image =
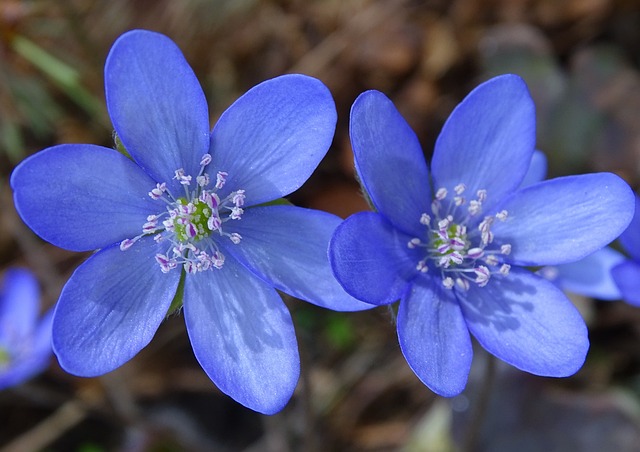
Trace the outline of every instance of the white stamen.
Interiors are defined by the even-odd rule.
[[[506,210],[502,210],[495,215],[495,217],[501,221],[505,221],[507,219],[508,213]]]
[[[454,280],[450,277],[444,277],[442,281],[443,284],[446,289],[452,289],[454,285]]]
[[[200,164],[200,166],[206,166],[210,164],[212,160],[212,156],[209,154],[207,153],[203,155]]]
[[[228,174],[227,172],[219,171],[216,176],[216,182],[215,187],[216,189],[220,189],[225,185]]]
[[[485,287],[488,282],[490,278],[490,273],[489,269],[485,266],[480,266],[474,269],[476,276],[475,282],[481,287]]]

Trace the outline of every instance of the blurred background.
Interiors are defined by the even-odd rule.
[[[330,211],[343,217],[367,207],[353,178],[353,160],[348,137],[349,108],[360,92],[375,88],[389,95],[419,136],[428,158],[441,126],[455,105],[478,83],[494,75],[510,72],[523,76],[531,89],[538,111],[538,146],[549,158],[549,176],[609,170],[625,178],[637,191],[640,183],[640,4],[637,0],[187,0],[0,0],[0,270],[16,265],[32,269],[41,283],[44,307],[53,306],[66,279],[88,255],[64,251],[41,241],[19,220],[13,208],[8,180],[13,167],[24,157],[54,144],[76,142],[113,146],[112,131],[104,103],[102,65],[113,41],[127,29],[146,28],[166,33],[180,46],[199,78],[209,101],[212,122],[244,91],[263,80],[293,71],[319,77],[334,94],[339,117],[334,144],[309,182],[289,199],[296,204]],[[53,358],[46,373],[0,395],[0,450],[100,451],[438,451],[636,451],[640,446],[640,310],[620,301],[606,302],[571,295],[588,322],[592,344],[586,364],[574,377],[559,380],[534,377],[490,361],[478,348],[467,391],[451,400],[435,396],[414,376],[399,351],[392,312],[384,308],[356,314],[335,314],[293,299],[286,299],[294,317],[302,359],[302,376],[294,397],[282,413],[269,417],[249,411],[219,392],[200,368],[192,353],[181,316],[168,317],[149,346],[125,366],[101,378],[81,379],[64,373]]]

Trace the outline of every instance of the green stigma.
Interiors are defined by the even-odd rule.
[[[197,199],[192,202],[188,202],[184,197],[177,200],[178,204],[186,207],[186,212],[178,214],[173,220],[175,236],[178,241],[183,243],[192,242],[197,242],[209,236],[211,232],[208,226],[209,219],[212,215],[212,210],[207,204]]]
[[[11,356],[10,354],[5,348],[1,347],[0,348],[0,368],[7,367],[11,360]]]

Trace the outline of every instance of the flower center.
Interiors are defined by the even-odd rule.
[[[142,234],[131,239],[125,239],[120,244],[120,249],[126,252],[138,239],[151,234],[158,243],[167,243],[167,252],[156,254],[155,258],[162,272],[166,273],[181,265],[189,273],[222,268],[225,259],[216,242],[216,237],[225,237],[237,245],[242,239],[241,234],[223,231],[223,224],[230,220],[237,220],[241,219],[245,197],[244,190],[233,191],[222,200],[217,193],[225,184],[228,174],[224,172],[217,172],[215,183],[210,187],[212,181],[205,171],[206,166],[211,162],[211,155],[205,154],[201,161],[201,167],[193,190],[189,190],[193,180],[191,175],[186,175],[182,168],[176,170],[174,178],[184,187],[184,196],[176,197],[168,191],[166,183],[159,183],[148,193],[151,198],[165,203],[165,210],[155,215],[149,215],[146,222],[142,227]]]
[[[4,369],[4,368],[8,367],[11,361],[11,355],[7,349],[1,346],[0,347],[0,370]]]
[[[495,220],[506,221],[509,212],[504,210],[493,216],[486,216],[478,223],[479,216],[482,211],[482,205],[487,196],[486,190],[478,190],[475,199],[468,202],[463,195],[466,189],[465,184],[459,184],[454,189],[455,195],[450,199],[445,188],[438,189],[431,205],[431,215],[423,213],[419,221],[427,228],[426,239],[412,238],[406,246],[413,249],[419,247],[425,249],[425,257],[417,263],[416,269],[424,273],[433,270],[440,272],[443,285],[448,289],[452,289],[455,285],[464,290],[468,290],[472,282],[483,288],[494,274],[508,275],[510,269],[509,265],[502,262],[504,256],[510,254],[511,248],[510,244],[494,245],[494,238],[491,227]]]

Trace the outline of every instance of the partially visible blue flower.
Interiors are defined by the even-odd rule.
[[[0,289],[0,390],[17,385],[37,375],[47,368],[52,355],[51,336],[53,310],[49,310],[41,318],[39,314],[40,304],[40,295],[36,279],[28,270],[15,268],[6,271]]]
[[[328,242],[340,218],[326,213],[272,202],[300,188],[319,163],[332,142],[337,117],[330,91],[317,79],[301,75],[288,75],[269,80],[251,89],[224,112],[211,132],[205,95],[179,48],[168,38],[155,32],[136,30],[123,34],[111,48],[104,70],[107,107],[118,137],[131,159],[112,149],[83,144],[60,145],[39,152],[18,165],[11,178],[16,208],[25,222],[42,238],[62,248],[79,251],[100,249],[76,270],[62,291],[53,322],[53,347],[63,369],[80,376],[98,376],[121,366],[149,343],[176,299],[183,302],[186,325],[196,358],[214,383],[225,393],[249,408],[269,414],[279,411],[291,397],[299,377],[299,357],[292,319],[277,290],[333,310],[359,310],[371,307],[348,296],[332,276],[327,255]]]
[[[388,98],[376,91],[365,92],[355,101],[351,113],[350,131],[357,173],[376,211],[353,214],[337,228],[329,247],[333,271],[349,294],[377,306],[400,300],[397,318],[398,338],[403,354],[418,377],[435,392],[446,397],[458,394],[465,387],[472,359],[471,333],[486,350],[517,368],[537,375],[561,377],[573,374],[582,366],[589,346],[586,327],[579,313],[558,287],[523,267],[563,264],[581,259],[615,239],[627,226],[633,214],[633,192],[617,175],[605,173],[555,178],[519,189],[529,168],[535,143],[535,108],[524,82],[518,76],[504,75],[481,84],[455,108],[437,139],[430,173],[416,136]]]
[[[537,271],[540,275],[553,282],[561,289],[581,295],[602,300],[617,300],[621,298],[620,292],[612,276],[612,268],[625,260],[624,255],[610,247],[605,247],[575,262],[553,266],[546,266]],[[547,160],[545,154],[537,150],[533,154],[529,169],[520,188],[539,182],[545,179],[547,171]]]
[[[612,272],[613,278],[619,289],[624,300],[633,305],[640,306],[640,196],[635,195],[635,214],[629,226],[621,235],[619,239],[623,247],[629,255],[631,259],[627,259],[613,268]]]

